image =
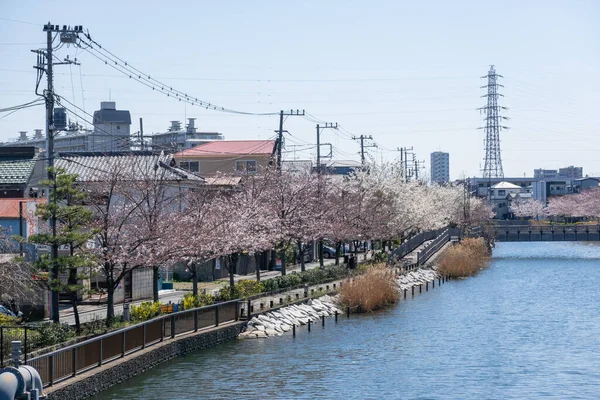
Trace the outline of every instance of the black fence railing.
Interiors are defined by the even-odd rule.
[[[435,254],[445,245],[450,241],[451,235],[450,229],[445,229],[442,233],[435,238],[425,247],[421,251],[417,253],[417,265],[423,265]]]
[[[395,259],[401,259],[413,251],[427,241],[432,240],[439,236],[446,228],[442,228],[435,230],[422,232],[408,239],[399,246],[392,251],[390,255],[390,260]]]
[[[498,241],[590,241],[600,241],[600,225],[557,225],[551,224],[547,225],[512,226],[508,225],[495,227],[495,239]]]
[[[239,300],[231,301],[178,312],[162,316],[119,330],[41,355],[25,362],[37,370],[41,376],[44,387],[49,386],[100,366],[166,340],[170,340],[183,333],[194,332],[206,328],[214,327],[225,323],[239,320]]]

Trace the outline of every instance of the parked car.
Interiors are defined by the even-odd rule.
[[[23,314],[22,313],[21,311],[18,311],[17,314],[16,314],[6,307],[1,305],[0,306],[0,314],[4,314],[3,315],[15,318],[21,318]]]
[[[334,258],[336,253],[336,252],[335,248],[324,245],[323,248],[323,258]]]

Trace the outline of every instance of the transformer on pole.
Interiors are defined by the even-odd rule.
[[[485,129],[485,160],[482,178],[504,178],[501,158],[500,141],[499,134],[502,129],[508,129],[508,127],[501,125],[501,120],[509,119],[500,115],[501,110],[507,110],[507,107],[502,107],[498,105],[498,97],[504,96],[498,92],[498,88],[504,86],[497,83],[498,78],[502,78],[502,75],[497,74],[493,65],[491,65],[488,74],[480,78],[487,78],[487,85],[480,88],[487,88],[487,94],[481,96],[487,98],[487,105],[478,109],[484,114],[485,126],[477,129]]]

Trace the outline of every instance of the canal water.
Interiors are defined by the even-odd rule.
[[[564,399],[596,399],[600,396],[600,249],[596,243],[498,243],[489,267],[474,278],[449,282],[383,312],[341,318],[337,324],[329,318],[324,328],[315,325],[310,333],[302,326],[294,339],[291,334],[262,340],[235,341],[173,360],[96,396],[95,399],[223,399],[231,398],[270,399],[322,398],[343,399],[511,399],[551,398]]]

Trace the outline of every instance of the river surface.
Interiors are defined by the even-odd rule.
[[[98,395],[93,399],[293,399],[297,398],[368,399],[530,399],[535,398],[600,399],[600,245],[585,243],[530,243],[497,243],[489,268],[472,278],[449,282],[383,312],[341,318],[337,324],[331,319],[326,320],[326,327],[314,326],[310,333],[303,327],[298,329],[295,339],[291,334],[262,340],[234,341],[173,360]]]

